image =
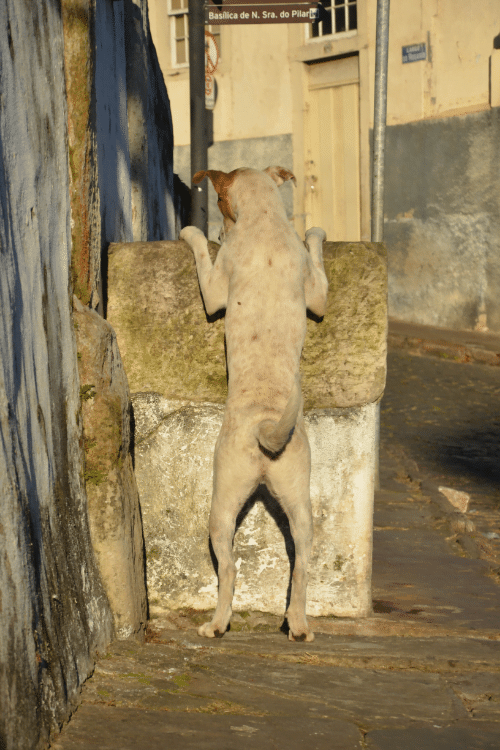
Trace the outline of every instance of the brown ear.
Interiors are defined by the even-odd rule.
[[[195,173],[192,179],[193,183],[195,184],[199,184],[208,174],[207,170],[203,170]]]
[[[287,169],[279,166],[270,166],[264,170],[276,183],[279,186],[288,180],[292,180],[295,186],[298,183],[293,173]]]
[[[204,170],[196,173],[193,177],[193,183],[197,184],[202,181],[205,177],[209,177],[215,190],[219,194],[233,182],[236,170],[228,174],[222,171],[216,170]]]

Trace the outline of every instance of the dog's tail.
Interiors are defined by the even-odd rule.
[[[302,397],[300,380],[300,376],[297,375],[288,401],[282,416],[278,422],[268,419],[261,421],[257,427],[257,438],[261,447],[265,452],[275,456],[281,452],[288,442],[292,435],[302,403]]]

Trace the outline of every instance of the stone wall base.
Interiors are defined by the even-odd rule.
[[[199,404],[168,400],[153,392],[133,395],[134,416],[136,428],[135,469],[141,502],[147,557],[148,594],[151,612],[179,608],[209,609],[215,606],[217,595],[217,578],[209,549],[208,522],[212,488],[212,465],[213,451],[222,420],[224,406],[209,403]],[[371,612],[371,568],[376,416],[376,403],[359,407],[310,410],[305,416],[312,456],[311,494],[314,522],[314,544],[309,568],[308,613],[313,616],[363,617]],[[250,499],[242,512],[234,543],[238,572],[234,602],[234,610],[254,610],[285,614],[294,550],[287,518],[276,501],[262,488]]]

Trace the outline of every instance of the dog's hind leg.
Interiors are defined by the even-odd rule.
[[[289,640],[314,641],[314,635],[307,624],[306,611],[307,571],[313,540],[313,522],[309,491],[310,469],[310,450],[303,426],[297,427],[293,437],[282,456],[272,462],[267,471],[268,486],[273,495],[277,498],[288,518],[295,547],[295,557],[289,606],[286,613],[289,629]]]
[[[295,562],[292,577],[292,583],[290,601],[286,614],[289,627],[289,639],[309,642],[314,640],[314,635],[307,624],[306,610],[307,570],[312,546],[313,532],[312,514],[309,496],[309,491],[307,495],[301,494],[300,499],[285,495],[282,504],[289,519],[290,527],[295,547]]]
[[[198,630],[199,635],[207,637],[222,637],[227,629],[232,612],[232,602],[237,571],[233,553],[233,541],[237,516],[246,501],[259,485],[259,473],[252,456],[245,456],[240,453],[236,455],[219,446],[214,460],[214,485],[209,526],[210,538],[217,561],[219,585],[217,606],[212,620],[202,625]]]
[[[237,500],[233,500],[229,509],[215,491],[212,501],[212,508],[210,516],[210,538],[217,561],[218,567],[218,597],[216,609],[212,620],[201,625],[198,630],[199,635],[211,638],[216,637],[222,637],[226,631],[232,614],[232,605],[237,571],[232,548],[237,516],[247,498],[240,495]]]

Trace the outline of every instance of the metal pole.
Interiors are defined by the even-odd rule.
[[[191,157],[191,180],[195,172],[208,169],[208,143],[206,121],[205,96],[205,41],[204,0],[189,0],[188,6],[189,16],[189,53],[190,75],[190,127]],[[207,180],[199,185],[191,185],[191,216],[190,223],[200,229],[206,236],[208,231],[208,195]]]
[[[383,232],[384,212],[383,208],[384,186],[384,158],[387,100],[387,79],[389,24],[389,10],[390,0],[377,0],[376,52],[375,73],[374,120],[373,141],[372,178],[371,227],[371,238],[373,242],[381,242],[383,238]]]
[[[371,242],[383,242],[384,214],[384,168],[387,95],[388,46],[389,32],[389,12],[390,0],[377,0],[376,51],[375,74],[374,115],[372,174],[371,231]],[[380,401],[376,408],[374,486],[376,490],[380,489]]]

